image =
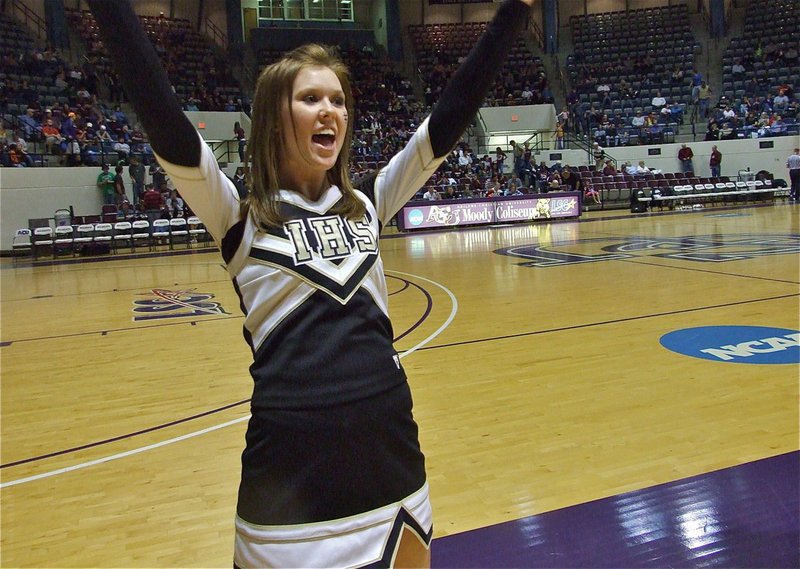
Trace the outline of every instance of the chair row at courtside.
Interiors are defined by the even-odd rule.
[[[152,222],[144,219],[132,221],[119,221],[115,223],[103,223],[72,225],[62,225],[55,227],[39,227],[32,229],[20,229],[15,232],[13,247],[15,253],[32,253],[34,259],[38,259],[49,253],[54,258],[64,255],[86,255],[123,252],[125,250],[132,252],[145,248],[149,251],[154,251],[160,246],[167,246],[171,251],[181,244],[190,249],[196,244],[203,246],[209,244],[209,236],[201,220],[195,216],[187,218],[157,219]]]

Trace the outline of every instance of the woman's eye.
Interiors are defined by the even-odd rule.
[[[306,95],[303,100],[308,103],[313,103],[317,101],[317,97],[314,95]]]
[[[343,97],[337,97],[333,99],[333,101],[334,105],[339,106],[343,106],[345,105],[345,101]]]

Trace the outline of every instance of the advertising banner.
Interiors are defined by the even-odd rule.
[[[441,201],[429,204],[419,202],[405,206],[401,213],[402,229],[407,230],[437,228],[510,222],[514,222],[576,217],[580,216],[580,202],[578,194],[561,194],[553,197],[544,196],[533,198],[513,199],[511,198],[464,202],[460,201]]]

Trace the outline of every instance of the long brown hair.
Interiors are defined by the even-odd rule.
[[[266,227],[280,226],[286,220],[279,210],[277,198],[281,186],[278,164],[280,151],[283,145],[281,130],[290,126],[281,124],[281,109],[284,101],[291,106],[294,83],[299,72],[306,67],[325,67],[331,69],[340,81],[345,97],[345,105],[348,116],[345,138],[335,165],[327,172],[327,182],[338,186],[343,195],[332,211],[348,218],[361,218],[365,212],[365,206],[355,195],[349,176],[349,158],[353,132],[354,104],[348,69],[331,47],[314,44],[306,44],[287,53],[278,61],[266,67],[257,80],[253,107],[252,130],[248,147],[248,155],[252,162],[251,179],[252,189],[242,205],[243,212],[251,211],[257,223]]]

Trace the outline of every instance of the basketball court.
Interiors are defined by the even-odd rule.
[[[396,342],[413,391],[434,508],[433,566],[677,566],[700,563],[733,566],[798,566],[798,375],[800,319],[800,207],[781,203],[755,207],[644,215],[596,212],[574,221],[390,235],[381,240]],[[2,368],[2,567],[230,567],[232,556],[234,509],[251,389],[239,302],[217,252],[190,251],[185,254],[31,263],[3,261],[0,345]]]

